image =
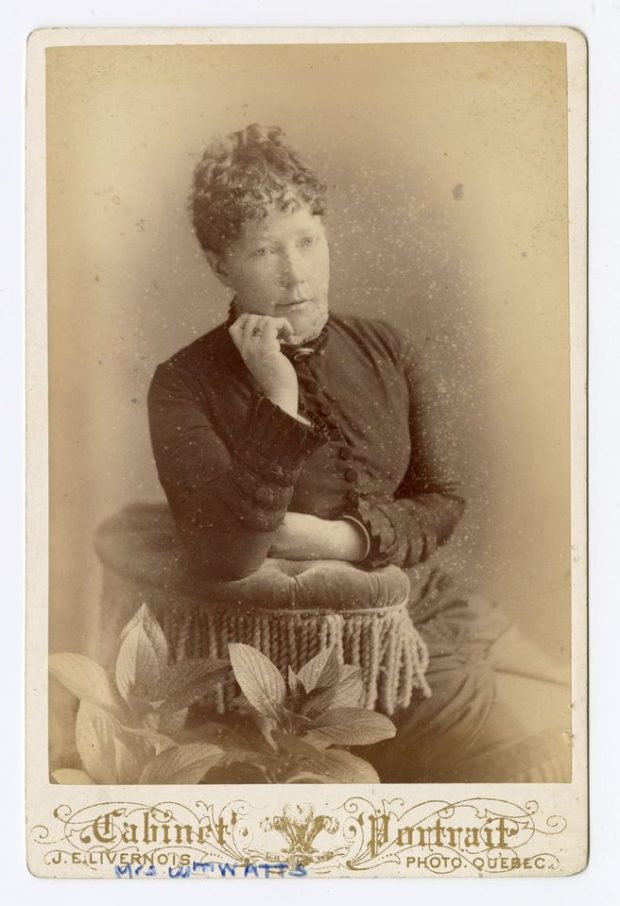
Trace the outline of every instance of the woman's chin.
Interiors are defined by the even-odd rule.
[[[289,316],[288,319],[293,330],[293,335],[290,340],[290,345],[299,345],[312,340],[316,338],[320,333],[327,320],[327,311],[319,313],[321,314],[316,313],[311,316],[299,314]]]

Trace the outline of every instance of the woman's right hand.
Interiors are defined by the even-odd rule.
[[[280,350],[280,339],[285,340],[292,338],[293,330],[288,319],[248,313],[242,313],[229,329],[229,333],[245,364],[265,396],[293,417],[297,418],[298,400],[298,381],[293,365]]]

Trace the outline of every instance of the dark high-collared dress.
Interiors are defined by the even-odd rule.
[[[413,347],[383,321],[331,315],[319,338],[303,350],[287,350],[299,379],[299,410],[309,424],[294,419],[261,394],[228,333],[229,320],[189,345],[156,369],[149,392],[149,418],[155,461],[176,525],[197,571],[216,580],[237,580],[256,570],[264,560],[287,510],[333,519],[352,519],[365,529],[367,553],[361,566],[370,569],[390,563],[415,571],[410,609],[414,623],[429,647],[430,662],[427,675],[434,695],[426,701],[418,698],[395,720],[400,729],[396,739],[371,748],[363,754],[378,765],[382,781],[464,780],[478,772],[488,779],[524,779],[547,754],[544,749],[520,746],[519,765],[510,756],[499,768],[479,753],[492,747],[493,728],[488,724],[495,696],[494,674],[486,659],[487,648],[507,624],[490,606],[456,592],[450,580],[434,565],[436,550],[448,539],[465,509],[453,463],[453,445],[432,386]]]

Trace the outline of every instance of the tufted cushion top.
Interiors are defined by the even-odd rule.
[[[341,610],[383,608],[401,604],[408,598],[410,580],[401,569],[391,565],[370,572],[344,561],[330,560],[293,561],[280,559],[267,559],[258,571],[243,579],[231,582],[206,582],[192,573],[188,556],[179,541],[167,504],[136,504],[125,509],[102,524],[96,535],[96,549],[105,567],[126,580],[141,586],[154,586],[165,591],[198,599],[210,606],[231,605],[252,608],[310,610]]]

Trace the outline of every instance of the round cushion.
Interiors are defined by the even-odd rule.
[[[255,573],[238,581],[209,583],[197,578],[191,569],[189,558],[180,542],[167,504],[136,504],[125,509],[102,524],[96,536],[96,549],[105,567],[129,582],[203,600],[207,605],[237,605],[250,608],[310,610],[337,610],[382,608],[401,604],[409,595],[409,579],[401,569],[392,565],[369,571],[344,561],[332,560],[294,561],[268,558]]]

